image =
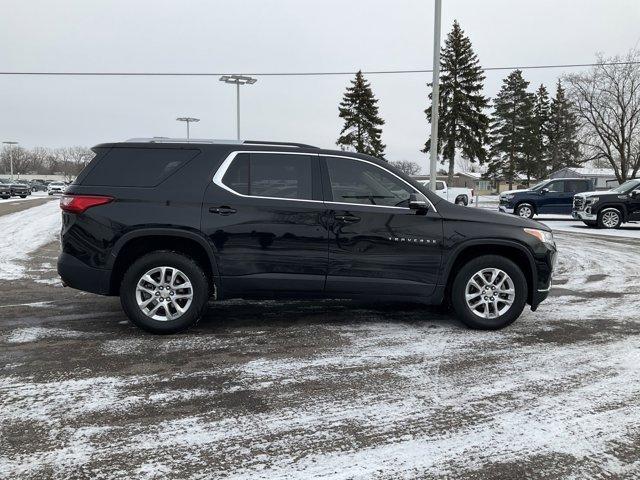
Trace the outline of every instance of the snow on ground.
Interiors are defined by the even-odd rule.
[[[0,199],[0,204],[10,204],[45,198],[50,198],[47,192],[31,192],[33,193],[25,198],[16,197],[12,197],[8,199]]]
[[[61,216],[58,202],[47,202],[45,204],[12,214],[0,216],[0,277],[4,280],[11,280],[23,277],[25,269],[19,262],[28,259],[30,253],[42,246],[54,240],[59,231],[61,223]]]

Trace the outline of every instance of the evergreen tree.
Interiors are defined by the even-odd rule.
[[[491,158],[486,176],[495,178],[500,177],[508,181],[509,188],[513,188],[514,180],[519,172],[525,170],[530,141],[533,112],[533,95],[527,92],[528,82],[523,78],[521,70],[514,70],[505,80],[494,102],[494,110],[491,125],[492,146],[491,151]]]
[[[448,162],[448,173],[449,183],[453,179],[456,151],[460,150],[463,157],[473,162],[477,159],[482,163],[486,158],[485,146],[488,142],[489,117],[483,112],[488,106],[489,99],[482,95],[485,77],[471,43],[458,23],[454,21],[452,30],[448,35],[441,52],[440,100],[439,104],[438,141],[438,151],[443,157],[443,163]],[[431,123],[431,106],[425,110],[428,119]],[[424,151],[428,152],[430,148],[430,139],[426,143]]]
[[[549,172],[548,151],[548,133],[550,118],[550,105],[548,91],[542,83],[534,95],[534,100],[532,122],[528,146],[527,157],[523,171],[530,178],[542,179],[546,177]]]
[[[377,104],[369,83],[364,78],[361,71],[358,71],[355,78],[347,89],[339,108],[339,117],[344,119],[344,124],[336,144],[344,149],[353,148],[357,152],[371,155],[383,159],[385,146],[381,140],[382,126],[384,122],[379,115]]]
[[[556,93],[551,105],[551,112],[549,126],[549,151],[550,167],[551,171],[555,171],[565,167],[576,166],[579,164],[579,143],[577,138],[577,134],[579,126],[574,110],[574,106],[566,96],[560,80],[558,79]]]

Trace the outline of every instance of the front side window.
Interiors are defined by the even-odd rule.
[[[227,170],[222,180],[223,184],[240,194],[244,195],[285,199],[312,199],[312,169],[311,165],[312,157],[305,155],[291,155],[272,153],[241,153],[236,156]]]
[[[393,207],[408,207],[409,196],[416,191],[398,178],[383,169],[369,163],[345,158],[325,157],[329,173],[334,202],[370,205],[375,205]]]
[[[551,192],[558,193],[562,193],[565,191],[564,188],[564,181],[553,181],[555,182],[551,182],[545,187]]]

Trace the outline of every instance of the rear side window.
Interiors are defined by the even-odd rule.
[[[254,196],[288,199],[312,199],[312,157],[304,155],[295,155],[263,153],[243,153],[236,156],[227,170],[222,180],[223,184],[240,194]]]
[[[588,182],[581,180],[567,180],[565,183],[565,192],[578,193],[583,192],[588,190]]]
[[[149,187],[158,185],[181,166],[198,154],[199,150],[191,149],[145,148],[126,148],[115,147],[108,151],[88,173],[82,185],[103,186]]]

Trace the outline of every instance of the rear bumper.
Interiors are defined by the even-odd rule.
[[[63,252],[59,255],[57,266],[58,273],[65,285],[79,290],[102,295],[110,295],[110,288],[111,270],[92,268],[73,256]]]

